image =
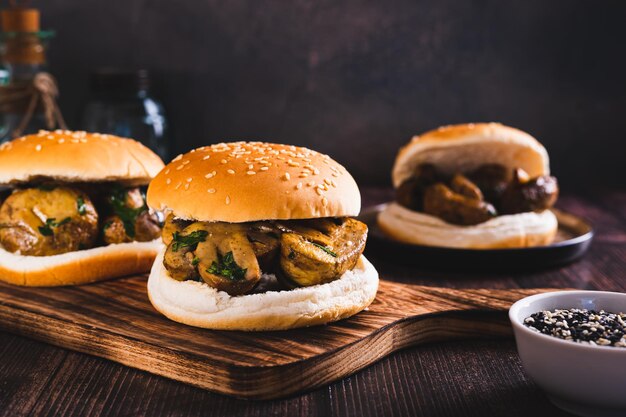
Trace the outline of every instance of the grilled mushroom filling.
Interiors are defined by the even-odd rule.
[[[158,238],[161,231],[161,225],[157,214],[149,214],[143,192],[138,188],[124,188],[118,185],[100,184],[98,186],[82,184],[42,184],[37,186],[16,189],[2,201],[0,208],[0,244],[5,250],[23,255],[40,256],[48,256],[70,252],[102,245],[135,241],[150,241]]]
[[[171,215],[166,220],[163,231],[163,241],[168,245],[164,257],[164,265],[171,277],[177,280],[195,280],[202,281],[215,288],[233,295],[249,293],[259,282],[263,273],[276,275],[284,288],[289,288],[322,284],[338,279],[347,271],[354,268],[364,249],[367,236],[367,225],[350,218],[328,218],[304,220],[250,222],[246,223],[194,222],[180,220]]]
[[[443,174],[433,164],[422,164],[417,167],[413,176],[402,183],[396,191],[396,200],[399,204],[412,210],[436,216],[449,223],[460,225],[474,225],[482,223],[500,214],[514,214],[534,211],[538,212],[551,208],[557,200],[559,190],[556,178],[552,176],[539,176],[531,179],[526,172],[519,168],[512,170],[497,164],[485,164],[466,174],[457,173],[451,177]]]

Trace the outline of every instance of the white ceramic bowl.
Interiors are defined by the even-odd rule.
[[[584,416],[626,416],[626,348],[583,344],[560,339],[534,331],[523,325],[524,319],[534,313],[545,310],[579,308],[583,309],[603,310],[614,313],[626,312],[626,294],[621,293],[594,291],[557,291],[527,297],[513,304],[509,311],[509,315],[514,331],[518,351],[525,370],[540,387],[545,390],[552,402],[559,407],[572,413]]]

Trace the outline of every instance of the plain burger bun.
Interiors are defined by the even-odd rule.
[[[357,216],[360,210],[361,200],[357,184],[344,167],[326,155],[301,147],[259,142],[234,142],[202,147],[177,157],[160,172],[150,184],[147,194],[148,205],[155,210],[171,210],[176,217],[201,221],[243,222],[273,219],[302,219],[328,217]]]
[[[51,256],[24,256],[8,252],[0,247],[0,280],[16,285],[29,286],[59,286],[83,284],[135,274],[149,271],[155,257],[163,245],[159,239],[151,242],[135,242],[115,244]]]
[[[282,330],[323,324],[349,317],[365,309],[374,300],[378,286],[378,273],[366,258],[362,256],[353,270],[347,272],[340,278],[330,283],[288,290],[233,296],[198,281],[178,281],[171,278],[163,265],[163,249],[156,259],[148,281],[148,295],[155,308],[170,319],[188,325],[219,330],[240,330],[245,331]]]
[[[499,164],[509,168],[522,168],[532,177],[548,175],[550,171],[548,154],[544,147],[532,136],[520,130],[497,123],[478,123],[446,126],[427,132],[422,135],[413,137],[409,143],[401,149],[397,156],[392,173],[393,184],[396,188],[413,175],[416,167],[424,163],[434,164],[444,174],[453,174],[459,172],[468,172],[484,164]]]
[[[55,132],[41,131],[37,134],[25,136],[4,144],[0,146],[0,185],[19,184],[48,179],[63,182],[118,182],[128,185],[146,185],[164,166],[162,160],[149,149],[137,141],[104,134],[56,130]]]
[[[439,170],[449,175],[459,172],[464,173],[475,169],[484,164],[499,164],[509,168],[522,168],[532,177],[550,174],[548,154],[545,149],[535,138],[520,130],[497,123],[480,123],[445,126],[413,138],[398,154],[392,172],[393,183],[396,188],[412,176],[418,166],[425,163],[433,164]],[[392,202],[378,215],[378,224],[384,233],[401,242],[420,245],[475,249],[509,248],[547,245],[553,241],[558,225],[555,215],[549,209],[539,213],[532,212],[498,216],[481,224],[470,226],[461,226],[448,223],[434,216],[410,210]]]
[[[399,241],[410,244],[470,249],[485,249],[525,247],[546,245],[552,242],[556,233],[558,223],[555,216],[549,209],[539,213],[531,212],[498,216],[483,223],[472,226],[461,226],[448,223],[434,216],[410,210],[396,203],[391,203],[379,214],[378,225],[385,234]]]

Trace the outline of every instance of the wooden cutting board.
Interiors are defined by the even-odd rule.
[[[167,320],[153,309],[146,296],[145,277],[140,276],[83,286],[60,288],[23,288],[0,283],[0,328],[55,345],[108,359],[125,365],[220,393],[254,399],[267,399],[287,396],[324,385],[352,374],[393,352],[409,346],[440,341],[467,338],[508,336],[512,333],[505,312],[513,302],[528,295],[547,290],[459,290],[419,286],[381,281],[378,296],[368,310],[350,319],[324,326],[286,331],[257,333],[212,331],[190,327]]]

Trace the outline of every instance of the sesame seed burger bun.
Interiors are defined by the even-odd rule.
[[[485,164],[499,164],[511,169],[522,168],[532,177],[548,175],[550,171],[547,151],[534,137],[523,131],[497,123],[480,123],[445,126],[412,138],[411,142],[399,151],[392,172],[393,184],[396,188],[412,176],[418,166],[425,163],[433,164],[439,170],[449,175],[459,172],[465,173]],[[558,225],[555,215],[548,209],[540,213],[532,212],[498,216],[481,224],[470,226],[461,226],[448,223],[434,216],[410,210],[392,202],[378,215],[378,224],[383,232],[396,240],[410,244],[475,249],[514,248],[547,245],[553,241]]]
[[[258,142],[234,142],[203,147],[177,157],[156,176],[148,188],[147,201],[150,207],[157,210],[171,210],[176,217],[201,221],[243,222],[273,219],[302,219],[328,217],[357,216],[360,210],[361,200],[357,184],[344,167],[326,155],[302,147]]]
[[[87,183],[116,182],[126,186],[144,185],[165,166],[158,156],[137,141],[103,134],[57,130],[53,132],[42,131],[38,134],[25,136],[0,145],[0,186],[26,186],[30,183],[45,181],[68,183]],[[162,244],[159,239],[151,242],[135,242],[114,244],[49,256],[27,256],[7,251],[0,246],[0,280],[16,285],[31,286],[60,286],[84,284],[128,275],[148,272]]]
[[[42,180],[51,180],[63,182],[117,182],[129,185],[146,185],[164,166],[163,161],[149,149],[135,140],[104,134],[56,130],[52,132],[42,131],[37,134],[25,136],[0,145],[0,185],[20,184]]]
[[[200,221],[240,222],[354,216],[360,212],[360,194],[357,184],[345,168],[326,155],[302,147],[256,142],[235,142],[202,147],[178,157],[162,170],[150,184],[147,195],[148,204],[154,209],[171,210],[176,217]],[[233,296],[199,281],[178,281],[172,278],[163,264],[164,249],[156,259],[148,280],[148,294],[154,307],[168,318],[184,324],[211,329],[252,331],[265,330],[279,330],[323,324],[349,317],[365,309],[374,300],[378,287],[378,272],[362,255],[355,268],[329,283],[288,290]]]

